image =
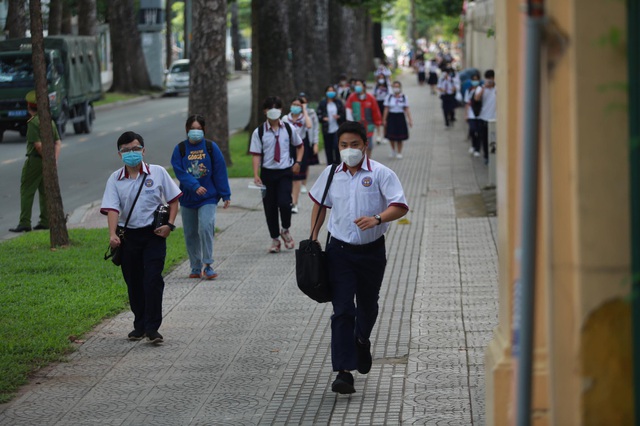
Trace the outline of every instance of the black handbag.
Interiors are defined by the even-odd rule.
[[[139,188],[133,203],[126,220],[124,227],[117,226],[116,233],[119,238],[121,242],[119,246],[114,248],[109,245],[104,255],[104,260],[111,259],[112,263],[117,266],[121,266],[122,252],[122,244],[124,243],[125,231],[126,226],[128,225],[131,214],[139,197],[142,188],[146,179],[147,174],[143,172],[143,177],[142,182]]]
[[[328,264],[326,254],[322,249],[319,243],[312,239],[313,233],[318,223],[320,212],[319,210],[309,239],[300,241],[299,248],[295,250],[296,264],[296,276],[297,284],[300,290],[309,297],[319,303],[325,303],[331,301],[332,295],[329,281]],[[320,204],[322,206],[325,200],[337,166],[337,164],[333,164],[330,171],[328,179]]]

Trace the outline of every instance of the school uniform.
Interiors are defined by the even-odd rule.
[[[473,97],[478,87],[472,87],[466,92],[464,100],[465,104],[470,106],[467,109],[467,119],[469,127],[469,134],[471,138],[472,143],[471,145],[474,152],[480,152],[481,148],[481,141],[479,133],[480,129],[480,125],[479,121],[470,105]]]
[[[346,116],[348,121],[353,121],[360,122],[367,130],[367,135],[369,142],[369,150],[373,149],[373,145],[371,143],[375,128],[382,124],[382,120],[381,113],[376,100],[370,93],[353,93],[348,98],[345,106],[346,108]]]
[[[153,222],[153,215],[158,205],[174,201],[183,194],[164,168],[157,165],[150,165],[143,162],[140,167],[140,172],[136,178],[131,178],[125,166],[112,173],[107,182],[102,201],[100,212],[106,216],[110,210],[119,213],[118,226],[124,227],[127,218],[133,206],[130,218],[121,247],[122,253],[122,274],[128,288],[129,301],[134,317],[134,329],[138,331],[157,332],[162,322],[162,303],[164,284],[162,275],[166,254],[166,239],[154,233]],[[137,202],[133,205],[137,193],[141,185],[143,185]]]
[[[390,93],[389,88],[386,84],[381,84],[383,85],[377,84],[374,90],[374,97],[375,97],[378,104],[379,109],[381,113],[384,111],[384,102],[386,98],[389,94]]]
[[[292,155],[293,147],[301,146],[303,142],[298,133],[292,129],[292,138],[290,142],[288,133],[282,120],[280,120],[278,129],[274,130],[268,121],[260,125],[263,129],[262,142],[259,135],[259,128],[255,129],[252,135],[249,150],[252,155],[261,155],[262,161],[260,177],[266,188],[263,194],[263,204],[269,232],[272,239],[277,239],[280,234],[278,215],[279,212],[283,229],[288,229],[291,225],[292,182],[293,176],[292,167],[296,160]]]
[[[479,129],[479,136],[483,149],[484,159],[488,161],[488,120],[495,120],[496,112],[496,90],[495,86],[491,88],[483,87],[482,90],[482,108],[478,117]]]
[[[309,166],[312,154],[312,149],[308,132],[306,125],[305,119],[302,113],[295,119],[293,117],[291,113],[283,117],[282,121],[290,124],[292,128],[298,135],[303,142],[304,150],[302,160],[300,163],[300,169],[298,173],[292,175],[294,181],[302,181],[307,179],[308,166]]]
[[[429,85],[437,85],[438,83],[438,74],[437,76],[438,67],[436,63],[432,61],[429,66],[429,72],[428,81],[427,81]]]
[[[326,249],[332,294],[333,314],[331,318],[332,335],[331,340],[332,365],[334,371],[357,369],[356,338],[366,342],[370,336],[378,315],[378,300],[386,263],[384,235],[390,224],[384,223],[362,232],[353,221],[361,216],[373,216],[382,212],[390,206],[399,206],[408,210],[406,199],[399,179],[391,169],[365,156],[362,167],[352,176],[344,163],[338,166],[323,206],[331,209],[327,226],[330,236]],[[311,199],[319,206],[331,168],[327,167],[320,176],[309,193]]]
[[[454,113],[456,102],[455,96],[456,90],[455,82],[453,78],[447,78],[446,76],[439,81],[438,87],[441,91],[442,108],[444,116],[445,122],[445,126],[448,127],[453,124],[455,120]]]
[[[423,84],[425,82],[426,78],[426,67],[424,61],[419,60],[416,64],[417,73],[418,81],[419,84]]]
[[[317,112],[319,121],[322,123],[322,129],[325,149],[327,160],[327,164],[339,163],[340,159],[338,151],[338,146],[337,132],[340,124],[344,122],[346,118],[346,114],[344,105],[342,101],[338,99],[335,99],[329,102],[325,97],[318,105]],[[336,114],[340,117],[338,119],[334,118]],[[328,121],[324,121],[325,117],[327,117]]]
[[[388,108],[386,133],[385,136],[389,141],[403,141],[409,138],[408,128],[405,113],[405,109],[409,107],[406,95],[401,93],[398,97],[393,94],[388,95],[384,103],[385,108]]]

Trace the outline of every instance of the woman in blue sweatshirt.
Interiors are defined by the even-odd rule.
[[[186,246],[190,261],[191,271],[189,278],[202,278],[210,280],[215,278],[219,275],[213,270],[213,249],[216,211],[219,200],[223,200],[225,209],[229,206],[231,193],[228,178],[226,164],[222,153],[215,143],[204,138],[205,126],[205,119],[199,115],[192,115],[187,119],[186,124],[187,139],[179,143],[174,149],[171,160],[172,167],[179,182],[183,195],[180,200],[181,212]]]

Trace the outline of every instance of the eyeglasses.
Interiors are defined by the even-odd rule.
[[[143,148],[142,146],[134,146],[136,147],[128,148],[122,148],[118,151],[121,153],[127,153],[132,151],[135,152],[140,152],[144,149]]]

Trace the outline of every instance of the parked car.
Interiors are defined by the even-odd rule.
[[[172,63],[170,67],[165,73],[165,89],[164,94],[168,96],[174,96],[180,93],[189,93],[189,59],[180,59]]]

